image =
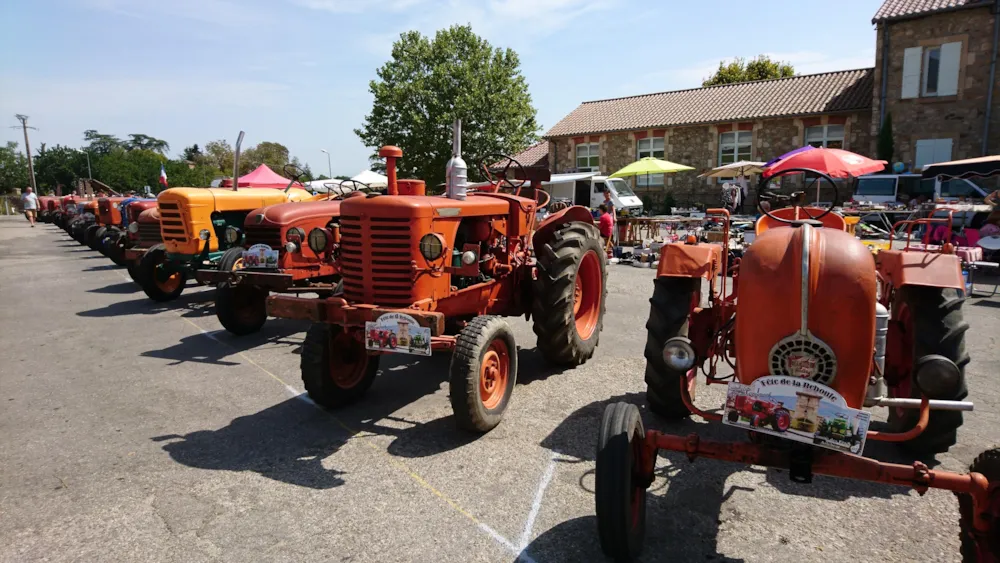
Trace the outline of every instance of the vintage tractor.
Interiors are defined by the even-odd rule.
[[[340,289],[340,273],[336,263],[340,257],[340,205],[345,194],[359,198],[372,191],[363,183],[347,180],[353,191],[346,193],[341,186],[330,186],[331,194],[320,200],[278,204],[254,210],[249,213],[239,234],[244,249],[242,257],[232,270],[204,269],[196,271],[198,282],[216,284],[216,313],[221,325],[235,335],[246,335],[259,331],[267,319],[265,300],[271,292],[286,293],[316,293],[327,298]],[[286,170],[291,175],[298,175],[294,170]]]
[[[125,251],[134,246],[138,242],[139,214],[148,209],[155,209],[157,200],[132,197],[122,201],[119,207],[121,218],[118,228],[105,233],[101,244],[104,252],[117,266],[130,266],[130,261],[126,259]],[[157,218],[156,224],[157,234],[159,237],[159,223]]]
[[[120,205],[127,198],[120,196],[114,196],[112,197],[102,197],[97,199],[97,211],[95,223],[89,227],[85,233],[85,242],[92,249],[105,254],[103,246],[104,236],[110,232],[120,231],[121,216]]]
[[[57,198],[56,208],[53,214],[52,223],[68,232],[67,225],[71,217],[76,214],[76,205],[80,197],[73,195],[68,195]]]
[[[96,225],[98,209],[97,201],[92,199],[84,199],[76,204],[76,213],[69,222],[68,231],[73,238],[79,243],[83,245],[87,245],[86,234],[89,228]]]
[[[123,261],[128,270],[129,275],[136,283],[141,285],[138,275],[138,269],[142,259],[150,248],[162,244],[162,237],[159,210],[154,206],[149,208],[141,210],[127,230],[128,244],[123,252]],[[135,203],[129,207],[136,207]]]
[[[136,274],[145,293],[154,301],[163,302],[174,300],[182,293],[187,277],[197,270],[208,267],[229,270],[239,267],[243,249],[240,245],[241,231],[248,213],[253,209],[284,202],[305,200],[313,197],[309,192],[293,186],[294,179],[285,190],[270,188],[238,188],[238,181],[230,188],[170,188],[158,194],[157,203],[160,215],[163,242],[148,249],[140,261]],[[238,178],[239,146],[243,136],[241,132],[234,157],[234,178]]]
[[[697,457],[787,469],[793,481],[809,483],[814,473],[912,487],[922,493],[931,487],[954,491],[959,497],[963,554],[978,553],[982,561],[997,561],[1000,528],[1000,448],[985,452],[964,475],[932,470],[919,460],[910,465],[884,463],[860,456],[865,440],[895,442],[923,456],[945,451],[955,442],[963,411],[970,410],[963,371],[969,360],[963,335],[968,328],[962,317],[963,283],[957,256],[888,250],[880,252],[878,266],[866,246],[846,232],[846,221],[829,207],[778,207],[788,199],[769,188],[769,183],[786,174],[806,174],[837,186],[824,170],[804,170],[791,163],[777,172],[765,168],[756,204],[763,215],[756,224],[757,241],[745,251],[728,291],[725,251],[730,219],[725,209],[708,210],[724,222],[724,244],[669,244],[662,247],[647,326],[645,377],[649,410],[670,421],[693,415],[738,426],[727,404],[723,413],[702,410],[693,403],[697,369],[702,369],[708,383],[728,383],[729,391],[769,393],[795,408],[792,428],[780,433],[768,427],[748,427],[751,443],[726,443],[644,429],[637,406],[619,402],[607,406],[599,429],[595,483],[596,514],[602,550],[621,562],[639,555],[645,531],[646,490],[653,482],[658,449],[684,452],[692,461]],[[823,418],[827,412],[851,419],[859,439],[844,442]],[[868,407],[889,407],[888,430],[870,430]],[[716,368],[725,363],[735,372],[723,377]]]
[[[275,317],[313,320],[302,347],[301,374],[309,397],[324,407],[338,407],[357,401],[374,382],[385,338],[375,330],[389,331],[397,337],[396,353],[430,354],[434,351],[453,350],[449,374],[450,399],[458,426],[483,433],[498,425],[509,403],[517,375],[518,354],[513,332],[502,316],[533,317],[538,349],[549,362],[566,366],[580,365],[592,356],[598,343],[605,306],[605,254],[588,208],[572,206],[539,220],[538,211],[548,204],[549,195],[534,186],[543,178],[527,179],[520,164],[506,156],[500,174],[482,166],[490,181],[480,192],[467,193],[466,166],[460,154],[460,126],[456,124],[454,154],[448,165],[445,196],[425,196],[422,182],[396,180],[395,161],[403,155],[399,147],[385,146],[378,153],[387,160],[388,194],[346,198],[340,205],[340,259],[343,293],[319,299],[274,294],[267,299],[267,312]]]
[[[38,221],[44,223],[48,223],[52,222],[52,213],[55,208],[55,205],[58,198],[51,196],[42,196],[38,198]]]
[[[730,422],[735,422],[742,418],[748,420],[751,427],[755,428],[767,426],[771,426],[775,431],[784,432],[791,426],[791,415],[782,402],[773,399],[767,400],[763,397],[757,396],[737,395],[732,402],[731,407],[728,411],[727,416]]]

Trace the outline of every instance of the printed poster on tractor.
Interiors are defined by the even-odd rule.
[[[279,251],[272,249],[268,244],[255,244],[243,251],[242,257],[245,268],[277,268],[278,263]]]
[[[431,356],[431,333],[430,328],[420,326],[413,317],[402,313],[385,313],[375,321],[366,322],[365,332],[366,348],[370,350],[389,353],[398,353]]]
[[[784,376],[767,376],[757,379],[750,386],[734,382],[729,384],[723,419],[725,424],[846,453],[860,455],[863,450],[870,420],[870,412],[848,407],[844,398],[831,388],[804,378]]]

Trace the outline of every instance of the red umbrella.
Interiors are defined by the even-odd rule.
[[[815,148],[817,149],[798,152],[780,160],[771,166],[764,169],[763,177],[768,178],[782,171],[792,169],[809,169],[819,171],[833,178],[841,178],[854,177],[883,170],[888,163],[883,160],[874,160],[846,150],[828,148]]]

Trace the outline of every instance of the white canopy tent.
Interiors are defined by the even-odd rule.
[[[351,179],[365,184],[373,188],[383,188],[387,187],[388,179],[386,176],[370,170],[365,170],[352,177]],[[352,183],[348,182],[348,187],[350,187]]]

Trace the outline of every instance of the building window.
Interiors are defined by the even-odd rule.
[[[940,47],[927,48],[924,52],[923,69],[922,75],[923,93],[924,96],[936,96],[938,91],[938,84],[941,56],[941,51]]]
[[[751,159],[752,133],[749,131],[739,131],[735,132],[729,132],[720,134],[719,165],[723,165]]]
[[[842,149],[844,140],[844,125],[820,125],[822,126],[807,127],[805,131],[805,139],[807,144],[817,148],[833,148]]]
[[[904,52],[901,99],[922,97],[951,96],[957,95],[962,53],[962,42],[951,42],[935,46],[906,48]]]
[[[579,172],[598,172],[600,167],[599,148],[599,143],[584,143],[576,146],[576,167]]]
[[[653,137],[637,140],[637,158],[651,157],[660,159],[664,158],[664,137]],[[650,174],[636,176],[636,184],[639,189],[648,189],[654,187],[662,187],[664,184],[664,174]]]

